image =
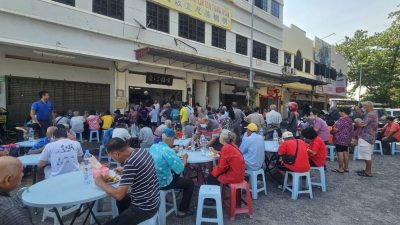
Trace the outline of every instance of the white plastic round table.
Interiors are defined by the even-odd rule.
[[[55,208],[59,207],[77,205],[81,205],[87,203],[94,203],[94,201],[107,197],[107,194],[103,190],[96,186],[96,185],[92,179],[91,184],[84,184],[82,171],[73,172],[64,174],[44,180],[31,186],[23,192],[22,197],[23,203],[28,206],[40,208]],[[61,225],[63,221],[59,221]]]
[[[190,143],[191,139],[192,138],[187,138],[183,140],[181,139],[175,139],[174,141],[174,145],[179,145],[182,141],[182,143],[184,146]]]
[[[198,151],[186,151],[184,152],[188,154],[188,158],[187,163],[192,164],[202,163],[213,162],[217,160],[217,158],[216,158],[205,156],[202,155],[201,151],[197,150]],[[207,154],[209,154],[208,152]]]
[[[279,144],[277,141],[264,141],[265,147],[265,152],[274,152],[274,153],[278,152]]]
[[[27,148],[31,148],[39,141],[37,140],[27,140],[29,141],[25,141],[14,143],[20,147]]]
[[[32,154],[30,155],[26,155],[18,157],[18,158],[21,162],[23,165],[24,166],[36,166],[38,164],[39,160],[41,154]]]

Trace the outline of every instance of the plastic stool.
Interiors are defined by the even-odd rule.
[[[75,132],[76,138],[76,140],[80,142],[83,142],[83,137],[81,136],[83,136],[82,132],[77,132],[76,134]],[[79,135],[79,139],[78,137]]]
[[[109,162],[110,158],[110,157],[105,155],[105,149],[104,145],[100,145],[99,149],[98,160],[101,161],[103,159],[107,159]]]
[[[322,191],[322,192],[326,192],[326,187],[325,172],[325,168],[323,167],[311,167],[311,170],[318,170],[320,174],[320,182],[312,182],[310,183],[314,186],[318,186],[321,187]]]
[[[242,181],[244,182],[234,184],[224,185],[222,192],[223,199],[225,196],[225,188],[228,186],[230,190],[230,204],[229,208],[230,208],[229,212],[230,220],[233,221],[235,217],[236,214],[245,213],[247,213],[251,219],[253,217],[253,213],[252,202],[250,195],[250,190],[249,185],[246,181]],[[245,190],[246,192],[246,201],[244,201],[241,197],[240,199],[236,199],[236,191],[239,190]],[[243,202],[246,204],[246,207],[236,208],[236,205],[237,201]],[[224,200],[224,204],[226,205],[225,202]]]
[[[262,169],[261,169],[257,171],[246,170],[245,173],[245,174],[250,176],[250,186],[252,195],[252,199],[257,199],[258,197],[258,192],[260,192],[264,191],[265,195],[267,195],[267,188],[266,183],[264,170]],[[261,175],[263,180],[263,186],[260,188],[258,188],[258,176]]]
[[[96,217],[103,216],[112,216],[113,219],[119,215],[118,207],[117,209],[116,201],[114,198],[110,197],[107,197],[96,201],[93,207],[93,212]],[[110,199],[111,209],[110,211],[100,211],[102,207],[104,202],[107,198]],[[92,224],[95,222],[92,216],[91,216],[90,220],[90,224]]]
[[[289,190],[292,194],[292,199],[295,200],[297,199],[299,194],[304,194],[308,193],[311,199],[313,198],[312,188],[311,183],[310,172],[299,173],[286,171],[285,178],[284,176],[284,180],[283,193],[286,189]],[[307,181],[307,185],[308,189],[306,190],[302,190],[301,179],[302,177],[306,177]],[[292,188],[288,187],[288,177],[289,173],[292,177],[292,181],[293,185]]]
[[[171,213],[175,212],[175,215],[177,215],[177,207],[175,194],[174,189],[170,189],[172,190],[160,190],[160,204],[158,220],[159,225],[166,225],[166,219]],[[171,193],[173,198],[173,203],[171,204],[166,202],[166,196],[169,194],[167,193]],[[167,205],[172,207],[167,212]]]
[[[219,225],[223,225],[223,216],[222,207],[221,194],[221,190],[220,186],[214,185],[201,185],[199,192],[196,220],[196,225],[201,225],[202,222],[211,222],[216,223]],[[217,212],[217,218],[209,218],[203,217],[202,212],[203,214],[203,208],[215,208]],[[216,207],[210,207],[204,206],[204,200],[207,199],[214,199],[216,203]]]
[[[97,142],[100,142],[99,135],[99,131],[97,130],[90,130],[89,138],[89,142],[91,142],[95,140],[97,140]],[[94,133],[95,134],[97,135],[94,137],[92,137]]]
[[[329,157],[330,161],[333,162],[334,160],[334,154],[335,146],[333,145],[326,145],[326,147],[329,153],[330,154],[326,156]]]
[[[353,156],[353,160],[357,160],[358,158],[358,146],[354,146]]]
[[[381,154],[382,156],[383,154],[383,150],[381,141],[377,140],[376,140],[374,144],[374,148],[373,153],[377,152]],[[378,145],[378,149],[375,148],[376,145]]]
[[[158,211],[153,217],[149,219],[138,224],[139,225],[154,225],[158,224]]]
[[[391,142],[391,149],[392,155],[395,155],[395,153],[400,153],[400,149],[397,149],[396,146],[398,143],[400,146],[400,142]]]

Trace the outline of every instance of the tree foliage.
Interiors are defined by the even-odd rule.
[[[390,27],[382,32],[369,35],[367,30],[357,30],[352,37],[346,37],[344,42],[337,46],[337,50],[343,55],[349,63],[349,68],[348,75],[349,81],[355,84],[351,92],[353,92],[359,87],[359,74],[362,67],[362,81],[361,86],[366,87],[367,91],[362,99],[381,103],[385,103],[393,107],[400,107],[400,10],[389,13],[389,19],[393,20]]]

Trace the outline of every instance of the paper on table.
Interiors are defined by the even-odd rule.
[[[91,163],[92,168],[97,170],[101,168],[102,166],[98,160],[93,156],[92,155],[89,159],[90,165]]]

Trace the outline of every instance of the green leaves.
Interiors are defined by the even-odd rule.
[[[344,42],[337,46],[337,51],[341,53],[349,63],[349,68],[348,75],[349,81],[355,83],[352,93],[359,85],[359,75],[362,66],[362,86],[368,89],[364,97],[362,98],[381,103],[385,103],[393,107],[399,107],[400,105],[400,48],[400,10],[390,13],[388,18],[393,19],[391,26],[383,32],[370,35],[366,30],[357,30],[352,37],[346,37]]]

